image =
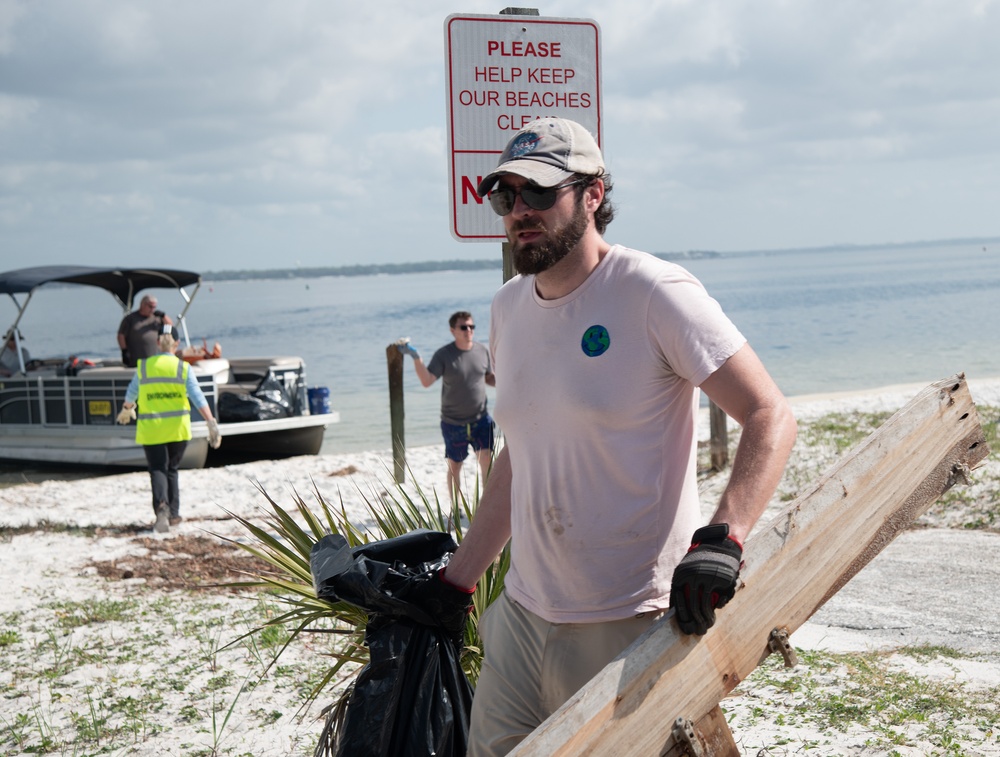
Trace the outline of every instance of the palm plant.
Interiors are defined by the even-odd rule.
[[[257,483],[268,504],[262,526],[229,512],[251,535],[249,543],[221,537],[268,564],[271,568],[234,585],[249,588],[262,588],[275,594],[286,610],[238,638],[233,643],[274,626],[284,626],[289,637],[271,661],[268,670],[301,633],[327,633],[341,637],[330,651],[332,666],[307,695],[303,710],[348,666],[365,664],[369,658],[363,642],[368,615],[363,610],[343,602],[330,602],[316,598],[310,567],[310,556],[313,545],[328,533],[342,534],[350,547],[402,535],[421,528],[450,533],[459,544],[479,502],[478,481],[470,499],[460,495],[449,507],[443,507],[435,491],[430,496],[416,483],[414,497],[398,483],[392,492],[359,491],[372,526],[366,529],[350,522],[341,494],[339,505],[331,504],[312,482],[317,508],[313,510],[297,492],[292,492],[292,508],[283,508]],[[500,596],[509,562],[509,552],[506,548],[479,582],[473,597],[473,609],[465,629],[465,644],[461,658],[462,669],[474,687],[482,665],[482,645],[477,631],[479,618],[491,602]],[[342,719],[351,690],[347,688],[333,704],[323,710],[328,719],[316,754],[327,753]]]

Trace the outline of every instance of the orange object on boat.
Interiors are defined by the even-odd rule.
[[[215,342],[211,351],[208,350],[207,344],[207,340],[203,340],[203,346],[199,347],[188,347],[184,348],[178,352],[178,356],[186,362],[193,364],[205,359],[222,357],[222,349],[219,342]]]

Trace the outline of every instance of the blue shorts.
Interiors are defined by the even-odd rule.
[[[494,442],[494,426],[492,418],[487,412],[479,419],[469,424],[459,425],[450,424],[442,421],[440,425],[445,444],[445,455],[447,459],[457,462],[462,462],[468,457],[468,449],[470,445],[475,452],[484,449],[492,449]]]

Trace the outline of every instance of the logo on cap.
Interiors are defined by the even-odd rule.
[[[519,158],[537,149],[540,139],[539,135],[529,132],[517,136],[511,144],[509,152],[510,159],[514,159]]]

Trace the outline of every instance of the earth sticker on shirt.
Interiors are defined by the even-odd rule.
[[[597,357],[605,353],[610,348],[610,336],[608,331],[604,326],[598,325],[593,325],[586,330],[581,341],[581,347],[585,355],[589,357]]]

